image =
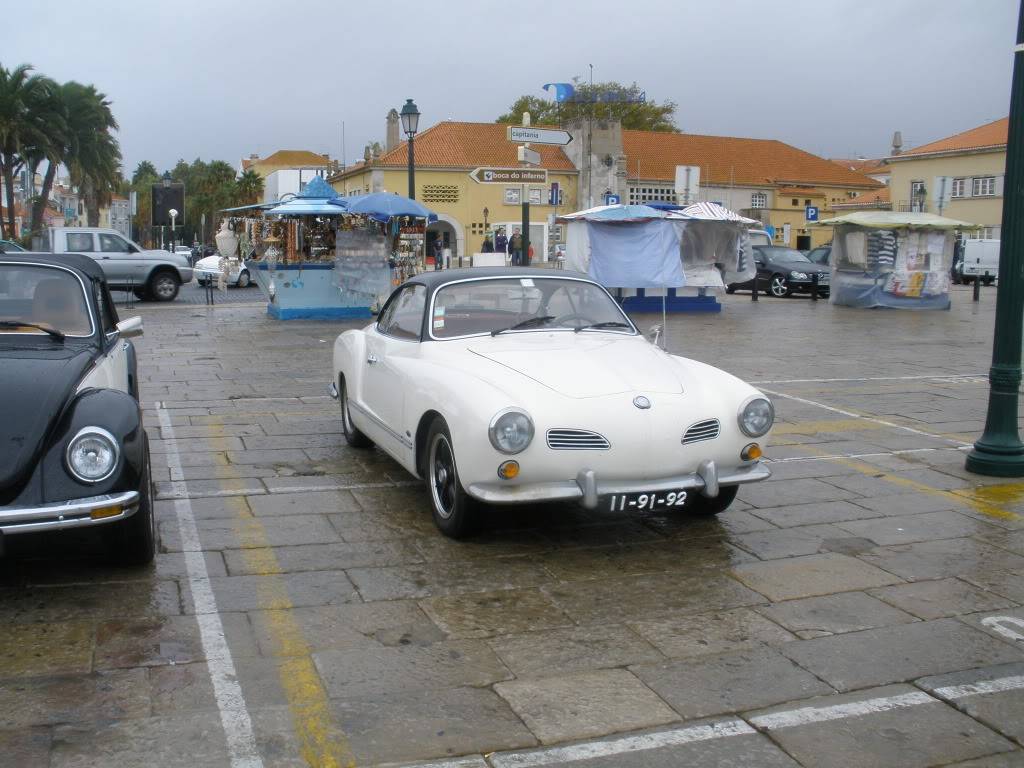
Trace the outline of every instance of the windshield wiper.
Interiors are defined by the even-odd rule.
[[[23,327],[29,327],[38,329],[43,331],[53,338],[62,341],[66,338],[64,333],[47,324],[16,320],[1,320],[0,327],[8,328]]]
[[[577,333],[585,329],[616,328],[616,327],[627,328],[631,328],[630,324],[620,321],[605,321],[586,325],[576,326],[573,331]]]
[[[491,330],[491,336],[494,337],[503,332],[528,328],[537,325],[542,325],[556,318],[552,315],[545,315],[543,316],[537,316],[529,318],[506,328]]]

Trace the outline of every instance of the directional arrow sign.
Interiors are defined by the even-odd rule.
[[[512,183],[519,184],[525,183],[538,184],[547,184],[547,169],[498,168],[479,167],[469,173],[470,178],[479,183],[492,184],[508,184]]]
[[[554,145],[568,145],[572,140],[572,136],[568,131],[557,129],[534,128],[527,126],[507,126],[507,137],[509,141]]]

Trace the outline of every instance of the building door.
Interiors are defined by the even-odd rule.
[[[798,235],[796,239],[796,250],[811,250],[811,236],[807,235]]]

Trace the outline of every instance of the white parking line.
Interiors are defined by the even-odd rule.
[[[824,722],[868,716],[923,705],[944,703],[941,699],[919,689],[890,696],[877,697],[839,704],[827,705],[828,698],[817,699],[822,705],[810,705],[745,718],[735,717],[698,725],[685,725],[673,729],[561,746],[487,754],[487,763],[477,754],[440,762],[409,764],[403,768],[480,768],[487,764],[497,768],[529,768],[588,760],[756,733],[760,730],[776,730]],[[1017,675],[978,681],[973,683],[936,689],[935,694],[946,699],[957,699],[975,695],[1024,689],[1024,676]]]
[[[200,632],[201,641],[230,755],[230,765],[234,768],[262,768],[263,764],[255,740],[251,719],[238,681],[208,573],[190,500],[186,497],[175,499],[174,503],[187,571],[189,588]],[[169,415],[159,402],[155,404],[161,428],[173,437],[173,429]],[[173,444],[166,455],[168,466],[173,470],[181,471],[180,457]]]
[[[767,461],[771,464],[777,464],[810,461],[825,461],[872,458],[896,456],[919,453],[949,451],[962,451],[969,450],[970,446],[965,445],[954,447],[926,448],[902,449],[880,452],[839,454],[789,457],[774,459],[769,456]]]
[[[970,447],[972,444],[941,435],[925,431],[877,418],[866,416],[822,403],[777,391],[770,390],[762,388],[762,392],[826,410],[841,415],[874,423],[891,428],[934,439],[941,440],[960,446]]]

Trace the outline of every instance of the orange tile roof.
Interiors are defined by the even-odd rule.
[[[627,175],[631,178],[666,180],[675,180],[675,165],[696,165],[701,167],[701,184],[718,184],[767,185],[799,182],[835,186],[871,188],[878,185],[877,181],[829,161],[776,140],[770,140],[628,130],[623,130],[623,144],[627,159]]]
[[[470,169],[482,166],[507,167],[518,168],[517,144],[507,140],[506,124],[445,121],[432,126],[415,137],[415,161],[417,166],[466,168]],[[535,145],[530,146],[541,154],[541,167],[551,170],[575,172],[576,168],[559,146]],[[392,150],[383,154],[375,165],[379,167],[407,167],[407,147],[405,141]],[[360,169],[351,167],[334,178],[341,178]]]
[[[856,197],[841,203],[837,203],[832,207],[859,206],[875,206],[880,203],[890,203],[890,188],[886,186],[879,189],[866,192]]]
[[[874,173],[890,173],[889,169],[885,168],[884,160],[880,159],[864,159],[860,158],[856,159],[832,158],[831,161],[853,171],[867,175]]]
[[[908,150],[889,160],[911,156],[936,153],[957,152],[971,150],[980,150],[992,148],[1005,148],[1008,140],[1008,116],[967,131]]]
[[[242,159],[243,170],[257,164],[277,166],[283,168],[316,167],[326,166],[329,162],[329,157],[305,150],[279,150],[264,158],[252,159]]]

